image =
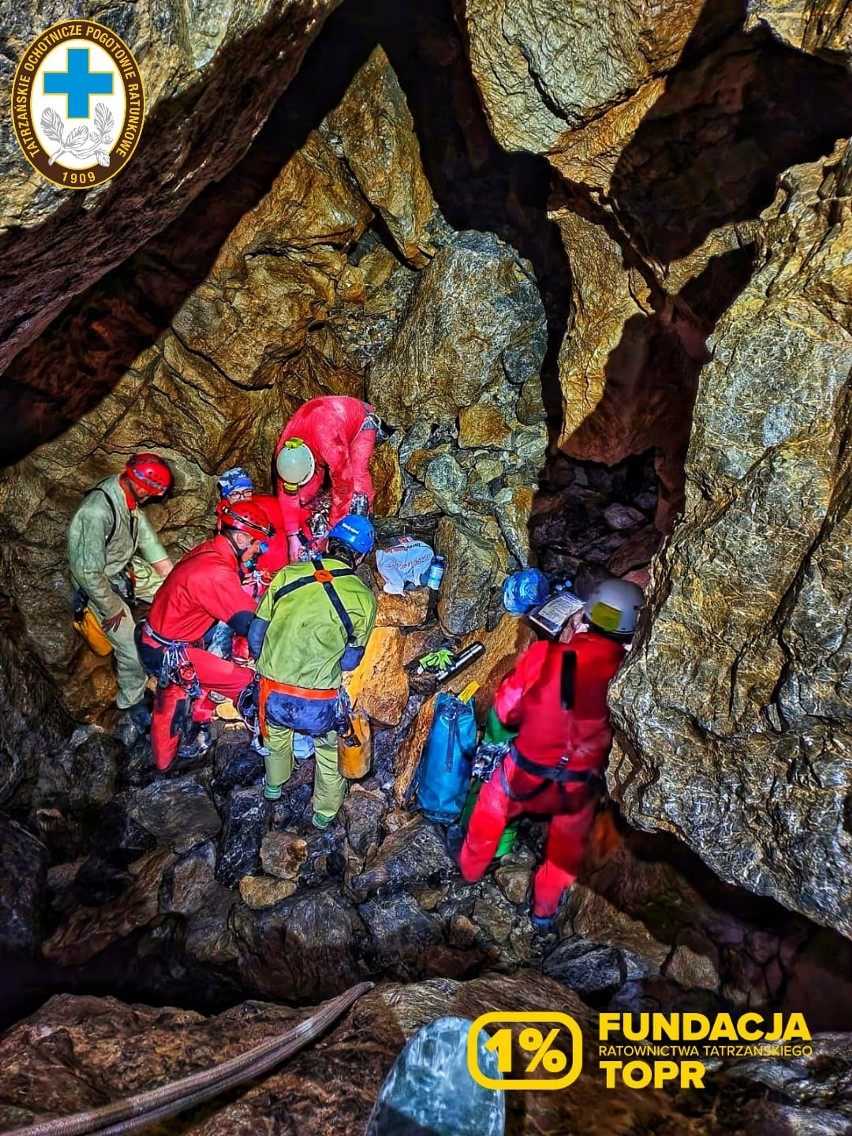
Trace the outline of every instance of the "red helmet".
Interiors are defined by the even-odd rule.
[[[138,485],[158,495],[163,495],[170,489],[173,483],[173,476],[171,470],[164,460],[151,453],[142,453],[131,457],[126,464],[125,471],[126,476]]]
[[[226,499],[219,503],[216,510],[219,520],[219,530],[230,529],[247,532],[258,540],[271,538],[274,534],[274,528],[264,510],[252,500],[241,501],[231,504]]]

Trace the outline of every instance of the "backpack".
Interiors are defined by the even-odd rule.
[[[473,702],[463,702],[451,693],[442,692],[437,695],[433,720],[426,742],[417,775],[416,802],[428,819],[444,824],[453,823],[461,812],[470,780],[472,759],[476,748],[476,726]]]

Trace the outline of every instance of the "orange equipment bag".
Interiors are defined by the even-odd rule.
[[[349,780],[356,780],[365,776],[370,770],[372,750],[370,723],[366,711],[359,709],[352,709],[348,711],[349,726],[338,734],[338,768],[340,775]]]
[[[91,650],[97,655],[103,657],[107,656],[113,652],[113,647],[102,628],[101,624],[90,608],[86,607],[72,618],[72,625],[85,641]]]

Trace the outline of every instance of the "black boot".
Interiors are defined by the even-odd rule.
[[[447,829],[445,836],[445,846],[449,856],[458,867],[461,850],[464,842],[465,834],[463,829],[457,824],[451,824]]]

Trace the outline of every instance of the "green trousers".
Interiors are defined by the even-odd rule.
[[[140,661],[134,637],[135,623],[131,610],[122,599],[125,615],[116,629],[104,632],[114,650],[118,687],[116,704],[119,709],[126,709],[141,701],[145,692],[147,677]],[[152,600],[164,579],[144,560],[134,557],[132,564],[136,580],[135,592],[138,598],[147,601]],[[93,610],[102,623],[105,615],[92,603]]]
[[[324,816],[332,817],[336,815],[345,797],[347,785],[338,770],[337,731],[332,730],[325,734],[314,738],[315,760],[314,792],[312,802],[313,811]],[[293,739],[295,731],[267,723],[264,743],[269,752],[265,759],[266,779],[268,785],[275,786],[285,784],[291,777],[294,765]]]

